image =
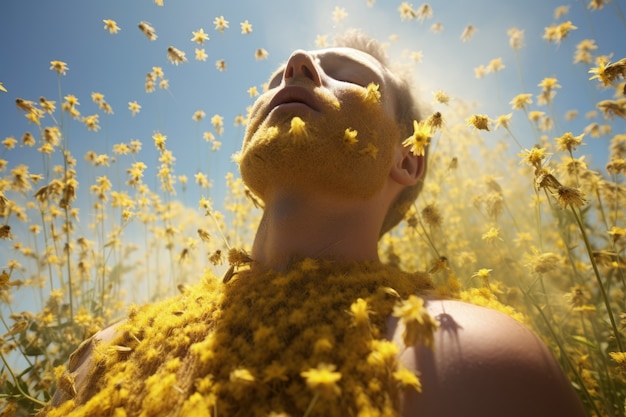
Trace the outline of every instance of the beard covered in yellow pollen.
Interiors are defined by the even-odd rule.
[[[400,134],[395,121],[384,112],[380,100],[380,94],[375,84],[365,87],[354,85],[352,89],[344,93],[339,102],[322,89],[315,89],[321,112],[295,112],[279,109],[268,114],[253,109],[239,159],[241,174],[247,186],[264,201],[268,185],[278,185],[305,193],[311,191],[321,191],[332,196],[363,199],[369,198],[382,187],[391,167],[394,145],[400,142]],[[266,107],[272,96],[259,98],[255,109]]]
[[[398,364],[399,347],[386,338],[388,317],[413,294],[430,289],[431,284],[426,274],[410,274],[376,262],[342,263],[305,259],[287,272],[266,271],[255,265],[239,273],[226,285],[210,274],[205,275],[204,280],[173,299],[132,309],[126,322],[118,326],[118,336],[110,342],[96,345],[85,393],[87,403],[77,407],[72,399],[50,411],[47,416],[252,416],[284,415],[293,416],[397,415],[401,389],[420,389],[418,376]]]

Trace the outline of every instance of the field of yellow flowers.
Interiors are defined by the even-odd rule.
[[[439,294],[502,310],[537,331],[552,350],[591,416],[626,416],[626,112],[626,50],[597,52],[602,40],[571,38],[586,23],[568,20],[569,7],[583,9],[588,16],[610,14],[624,35],[626,24],[618,1],[587,0],[553,8],[552,22],[539,33],[525,33],[523,21],[501,33],[516,58],[521,55],[528,37],[541,38],[547,49],[529,52],[540,61],[546,51],[569,48],[571,56],[562,71],[584,71],[585,107],[557,113],[563,93],[559,73],[546,72],[537,83],[525,79],[519,61],[507,63],[496,57],[459,76],[482,84],[497,100],[497,114],[484,114],[470,98],[462,99],[443,85],[433,87],[425,101],[442,124],[431,140],[429,170],[423,191],[401,225],[381,239],[381,258],[406,270],[429,272]],[[168,66],[154,64],[142,79],[144,98],[128,100],[117,112],[143,117],[148,107],[157,114],[151,134],[143,139],[106,140],[106,152],[83,151],[82,132],[107,131],[119,117],[102,92],[79,98],[65,87],[74,70],[72,63],[50,58],[40,68],[57,95],[27,97],[12,88],[13,80],[0,78],[0,100],[12,100],[17,112],[0,115],[2,120],[19,119],[24,126],[21,134],[0,132],[0,417],[34,413],[49,400],[70,353],[87,337],[126,315],[129,305],[165,299],[197,281],[206,268],[221,277],[251,244],[260,209],[234,169],[203,168],[190,175],[176,165],[177,158],[200,150],[215,161],[231,161],[221,148],[224,141],[239,142],[246,109],[232,118],[238,130],[231,133],[223,116],[198,110],[179,123],[193,124],[198,143],[187,147],[172,140],[160,125],[159,106],[146,104],[177,95],[167,73],[192,61],[207,61],[211,44],[225,31],[237,31],[246,36],[273,29],[247,20],[235,23],[220,14],[189,34],[195,56],[187,55],[182,47],[164,46]],[[444,30],[435,5],[400,2],[392,8],[396,23],[426,26],[433,37]],[[527,88],[505,97],[501,74],[513,71]],[[159,28],[141,20],[135,29],[148,46],[159,41]],[[111,39],[130,28],[119,27],[118,22],[104,15],[98,23]],[[469,51],[480,26],[453,27]],[[333,5],[326,15],[339,28],[352,9]],[[421,51],[403,50],[402,59],[417,67],[422,59]],[[307,43],[319,48],[331,43],[333,36],[322,34]],[[255,47],[254,60],[267,60],[269,45]],[[250,99],[263,90],[241,80]],[[228,61],[218,58],[214,63],[216,72],[228,71]],[[146,8],[177,7],[157,0]],[[89,102],[96,111],[84,114],[83,104]],[[363,0],[359,8],[375,7],[374,1]],[[606,156],[606,164],[597,164],[598,154]],[[201,121],[208,122],[209,128],[201,133]],[[595,158],[584,152],[593,147]],[[155,158],[144,159],[148,149]],[[218,182],[223,192],[212,191]]]

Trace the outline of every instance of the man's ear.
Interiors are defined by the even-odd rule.
[[[404,186],[410,186],[416,184],[418,180],[422,177],[425,167],[424,155],[417,156],[410,152],[409,147],[399,146],[396,150],[394,157],[394,163],[391,169],[390,176],[394,181]]]

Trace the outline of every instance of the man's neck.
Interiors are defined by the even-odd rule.
[[[286,269],[292,260],[302,258],[328,258],[347,261],[378,260],[377,244],[380,227],[386,208],[372,200],[364,201],[349,201],[333,198],[310,197],[302,193],[278,193],[267,201],[259,228],[256,235],[252,251],[252,258],[262,265],[276,269]]]

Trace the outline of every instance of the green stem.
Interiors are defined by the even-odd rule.
[[[0,350],[0,358],[14,381],[16,387],[19,391],[22,396],[28,400],[42,407],[43,407],[47,404],[31,396],[24,391],[21,386],[20,382],[13,372],[11,368],[5,358],[3,353]]]
[[[578,225],[594,272],[602,298],[606,308],[619,351],[623,352],[624,350],[618,328],[612,310],[608,296],[601,278],[599,270],[595,260],[591,246],[581,219],[575,208],[570,205],[575,219]]]
[[[553,329],[550,321],[540,306],[539,306],[531,299],[530,294],[520,287],[521,290],[524,294],[526,299],[530,301],[531,303],[539,313],[545,324],[553,340],[557,345],[561,354],[561,356],[566,363],[571,372],[573,373],[580,386],[583,393],[587,401],[588,405],[592,407],[596,415],[602,415],[595,402],[586,387],[578,371],[572,362],[554,329]]]
[[[306,410],[303,416],[304,417],[308,417],[316,403],[319,397],[319,392],[316,392],[315,396],[314,396]]]

